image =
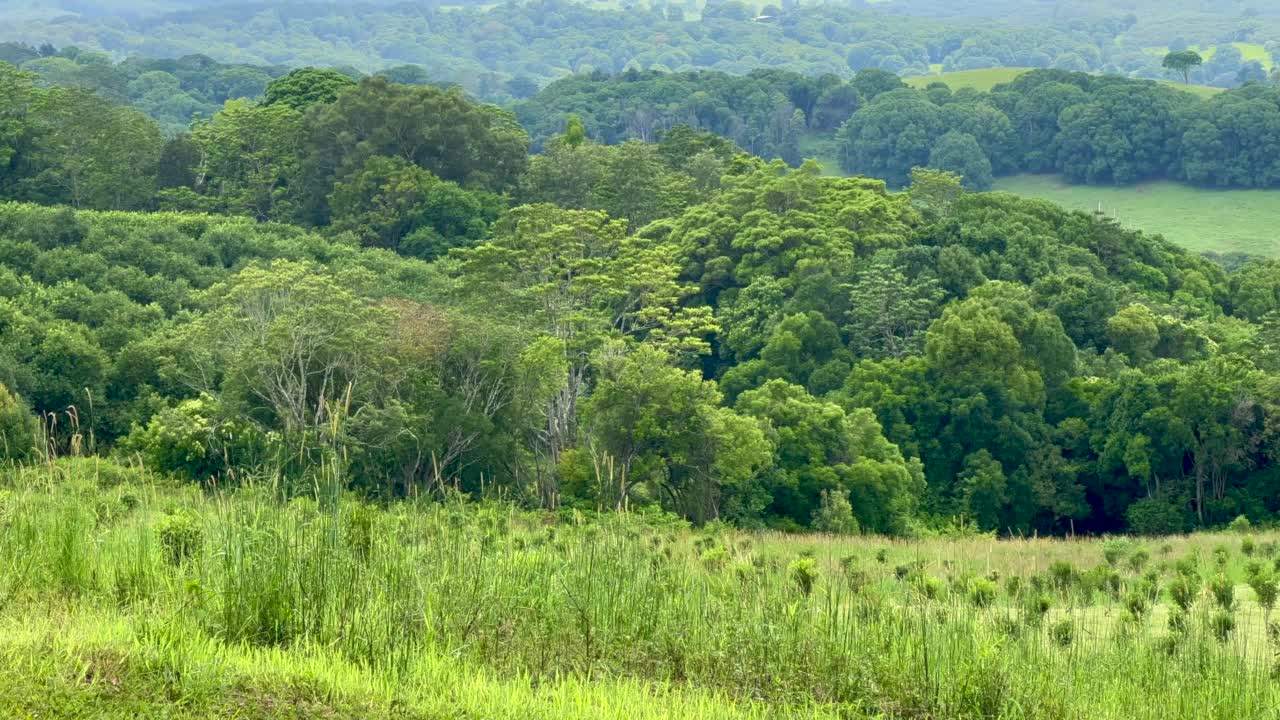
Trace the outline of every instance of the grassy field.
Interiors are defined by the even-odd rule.
[[[915,541],[742,533],[719,527],[692,529],[664,517],[528,513],[501,506],[414,501],[375,507],[317,485],[316,496],[287,499],[269,484],[216,493],[172,485],[107,462],[75,460],[0,474],[0,716],[27,718],[469,718],[502,719],[790,718],[1235,720],[1274,717],[1280,689],[1270,678],[1278,642],[1268,626],[1280,558],[1280,535],[1212,534],[1149,540],[999,540],[983,536]]]
[[[1028,68],[1003,67],[951,72],[942,72],[939,66],[930,66],[934,73],[930,75],[904,78],[904,82],[914,88],[924,88],[934,82],[944,82],[953,89],[970,88],[986,92],[999,84],[1010,82],[1031,69]],[[1225,91],[1221,88],[1200,85],[1187,85],[1171,80],[1160,80],[1161,84],[1191,93],[1203,98],[1209,98]]]
[[[949,72],[938,72],[932,75],[905,78],[904,82],[913,87],[920,88],[925,88],[931,83],[940,81],[946,83],[954,90],[962,88],[973,88],[984,92],[989,91],[997,84],[1010,82],[1031,68],[1007,67],[997,67],[984,69]]]
[[[1270,70],[1274,67],[1274,60],[1263,44],[1254,43],[1236,42],[1231,44],[1241,51],[1242,58],[1246,61],[1257,61],[1262,64],[1265,69]],[[1198,51],[1206,61],[1212,59],[1217,50],[1216,46],[1191,46],[1187,49]],[[1167,47],[1153,47],[1151,48],[1144,48],[1144,52],[1156,56],[1162,57],[1169,52]]]
[[[802,158],[817,160],[821,165],[826,176],[840,176],[844,174],[840,165],[840,144],[833,133],[822,133],[810,132],[801,136],[799,143]]]
[[[1038,175],[1023,175],[996,179],[995,189],[1049,200],[1070,208],[1088,211],[1101,211],[1125,225],[1164,235],[1167,239],[1195,251],[1209,251],[1221,253],[1240,252],[1271,257],[1280,256],[1280,191],[1258,190],[1204,190],[1172,182],[1149,183],[1131,187],[1068,185],[1056,176]]]

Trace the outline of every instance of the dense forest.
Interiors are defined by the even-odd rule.
[[[600,115],[570,116],[530,154],[531,137],[512,112],[473,101],[461,90],[303,68],[267,82],[260,100],[236,99],[186,133],[169,137],[144,113],[83,88],[42,85],[35,75],[0,64],[0,195],[12,201],[0,207],[0,446],[11,460],[84,450],[118,454],[190,480],[226,482],[266,469],[305,484],[312,469],[338,463],[354,489],[379,497],[452,490],[550,508],[661,507],[699,522],[717,518],[752,526],[917,533],[959,522],[1002,532],[1171,531],[1280,512],[1275,432],[1280,412],[1280,262],[1241,259],[1230,269],[1108,220],[1009,195],[967,192],[958,173],[913,166],[902,194],[874,178],[824,178],[812,161],[795,168],[754,156],[707,128],[661,122],[641,138],[608,145],[591,139]],[[921,103],[984,131],[1010,96],[1085,99],[1079,115],[1160,117],[1148,100],[1182,96],[1149,84],[1043,72],[987,95],[880,88],[865,109]],[[1005,139],[1016,147],[1044,146],[1027,107]],[[1258,86],[1195,107],[1241,102],[1276,109],[1275,92]],[[763,73],[739,81],[783,94],[792,76]],[[870,80],[898,80],[876,73],[833,87],[859,98]],[[1126,162],[1167,163],[1180,153],[1155,158],[1135,149]],[[822,116],[824,91],[807,111]],[[860,108],[839,132],[854,133]]]
[[[1280,178],[1280,87],[1259,82],[1206,99],[1155,82],[1056,70],[1032,71],[987,93],[935,83],[924,89],[908,89],[897,76],[882,70],[862,70],[847,82],[832,75],[809,77],[783,71],[757,70],[742,78],[713,72],[666,74],[653,72],[579,76],[557,81],[514,109],[538,144],[559,130],[570,113],[583,118],[593,138],[611,144],[627,139],[651,140],[667,127],[687,125],[721,134],[753,153],[799,164],[805,136],[834,136],[844,171],[884,179],[895,187],[905,185],[911,168],[925,165],[960,172],[972,189],[988,190],[994,176],[1025,172],[1055,172],[1076,183],[1126,184],[1163,177],[1209,187],[1275,187]]]
[[[535,151],[562,131],[570,114],[581,118],[592,140],[611,145],[632,139],[651,142],[671,127],[686,126],[718,134],[753,154],[799,166],[805,141],[826,140],[843,171],[885,179],[893,188],[905,185],[910,168],[926,165],[958,172],[972,190],[989,190],[993,177],[1024,172],[1057,172],[1070,182],[1123,185],[1153,179],[1171,179],[1206,187],[1276,187],[1280,175],[1280,85],[1258,81],[1207,99],[1155,82],[1066,71],[1031,71],[986,93],[934,83],[923,89],[908,88],[896,74],[865,68],[846,81],[835,75],[807,76],[783,70],[755,70],[742,77],[713,71],[675,73],[630,71],[613,76],[597,72],[557,80],[539,91],[531,82],[508,81],[501,97],[531,136]],[[0,58],[38,77],[38,86],[90,89],[99,101],[135,109],[155,119],[164,137],[182,136],[194,122],[207,130],[229,100],[262,100],[268,84],[288,72],[286,68],[220,64],[200,55],[170,60],[129,59],[116,64],[100,53],[0,44]],[[391,82],[451,89],[458,85],[431,79],[420,66],[404,65],[377,73]],[[356,81],[365,75],[351,68],[332,70],[336,82]],[[184,137],[169,143],[179,155]]]
[[[1280,16],[1265,3],[1158,2],[1143,0],[1118,7],[1108,3],[1014,2],[987,3],[910,0],[816,4],[793,2],[633,2],[584,4],[561,0],[503,4],[366,2],[350,4],[298,0],[287,3],[246,2],[240,3],[171,2],[107,4],[43,0],[0,3],[0,40],[79,47],[116,56],[175,57],[201,53],[223,62],[270,66],[350,66],[370,73],[408,64],[422,67],[434,78],[460,83],[485,100],[499,100],[509,81],[541,85],[573,73],[618,73],[633,69],[684,72],[706,68],[741,75],[760,68],[785,69],[807,75],[834,74],[846,78],[857,70],[872,68],[923,76],[935,68],[959,70],[1005,66],[1106,72],[1146,78],[1164,78],[1163,48],[1217,47],[1211,61],[1192,75],[1195,82],[1230,87],[1263,69],[1261,58],[1245,58],[1232,42],[1249,42],[1274,55],[1280,38]]]

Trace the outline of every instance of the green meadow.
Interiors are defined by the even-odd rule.
[[[294,496],[265,478],[222,492],[171,483],[105,460],[71,458],[36,467],[5,470],[0,484],[0,716],[23,718],[175,718],[504,719],[967,718],[1139,720],[1235,720],[1273,717],[1280,691],[1271,679],[1280,633],[1270,621],[1277,594],[1280,536],[1237,528],[1235,532],[1148,539],[1010,539],[970,533],[914,540],[743,532],[715,524],[698,530],[670,516],[519,511],[502,505],[412,500],[377,506],[341,493],[339,477]]]
[[[1171,241],[1198,252],[1241,253],[1272,257],[1280,256],[1280,190],[1208,190],[1171,182],[1146,183],[1128,187],[1071,185],[1052,175],[1021,175],[996,179],[995,190],[1049,200],[1069,208],[1106,214],[1124,225],[1163,235]]]
[[[944,82],[953,89],[970,88],[985,92],[989,91],[996,85],[1013,81],[1020,75],[1030,70],[1030,68],[1010,67],[996,67],[983,69],[948,72],[937,72],[931,75],[903,78],[910,87],[923,88],[934,82]]]

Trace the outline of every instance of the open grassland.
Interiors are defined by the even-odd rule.
[[[824,175],[831,176],[844,176],[840,161],[842,149],[840,141],[832,133],[809,132],[800,136],[799,145],[802,157],[815,160],[821,165]]]
[[[904,78],[904,82],[910,86],[922,89],[935,82],[944,82],[953,90],[970,88],[989,93],[996,85],[1010,82],[1031,69],[1016,67],[997,67],[984,69],[947,72],[941,72],[940,67],[934,74]],[[1224,91],[1223,89],[1204,85],[1188,85],[1170,80],[1160,80],[1161,84],[1191,93],[1203,98],[1209,98]]]
[[[996,67],[983,69],[947,72],[937,72],[931,75],[904,78],[904,82],[914,88],[924,88],[935,82],[943,82],[953,89],[970,88],[985,92],[989,91],[996,85],[1012,81],[1022,74],[1028,72],[1031,68],[1011,67]]]
[[[1155,540],[998,540],[984,536],[916,541],[742,533],[718,526],[697,530],[663,517],[523,513],[504,506],[416,501],[381,507],[328,491],[320,478],[312,496],[287,499],[269,484],[216,493],[169,484],[103,461],[73,460],[5,474],[0,491],[0,714],[6,717],[477,718],[958,718],[1229,719],[1273,717],[1280,689],[1271,679],[1279,640],[1270,622],[1280,551],[1275,533],[1211,534]]]
[[[1242,58],[1246,61],[1258,61],[1268,71],[1274,67],[1274,60],[1264,45],[1258,43],[1236,42],[1230,44],[1240,50]],[[1191,46],[1187,49],[1197,51],[1206,61],[1212,59],[1217,51],[1217,46]],[[1167,47],[1153,47],[1151,48],[1144,48],[1144,52],[1156,56],[1162,57],[1170,51]]]
[[[1195,251],[1225,253],[1239,252],[1270,257],[1280,256],[1280,190],[1207,190],[1172,182],[1147,183],[1129,187],[1070,185],[1053,175],[1021,175],[996,179],[995,189],[1031,197],[1043,198],[1070,208],[1094,212],[1100,211],[1125,225],[1164,235],[1169,240]]]

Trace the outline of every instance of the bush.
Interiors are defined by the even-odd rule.
[[[935,577],[925,576],[921,576],[918,580],[917,585],[921,593],[929,600],[935,600],[940,597],[944,589],[944,585],[941,580]]]
[[[1141,571],[1150,558],[1149,552],[1144,548],[1139,547],[1128,559],[1128,563],[1133,572],[1137,573]]]
[[[199,398],[187,400],[154,416],[145,428],[135,427],[121,445],[124,452],[140,454],[151,469],[200,481],[221,475],[231,468],[256,466],[266,455],[271,441],[255,424],[242,419],[223,419],[218,401],[206,394]]]
[[[1239,533],[1246,533],[1250,531],[1252,527],[1250,520],[1244,515],[1239,515],[1228,524],[1227,529],[1232,532]]]
[[[1130,542],[1125,539],[1112,539],[1105,542],[1103,548],[1103,552],[1104,558],[1107,564],[1113,567],[1118,566],[1119,562],[1127,555],[1130,549]]]
[[[788,569],[788,574],[804,596],[810,596],[820,576],[816,561],[810,557],[803,557],[792,562]]]
[[[1135,588],[1128,593],[1125,599],[1125,605],[1132,618],[1135,622],[1140,621],[1144,618],[1149,608],[1148,594],[1140,588]]]
[[[1051,637],[1055,643],[1062,647],[1069,647],[1072,643],[1074,639],[1074,625],[1071,619],[1065,618],[1053,624],[1050,630]]]
[[[729,558],[728,553],[724,547],[716,546],[706,550],[700,555],[700,560],[705,567],[712,572],[719,572],[728,564]]]
[[[847,494],[844,490],[837,489],[832,491],[822,491],[819,508],[815,511],[812,524],[814,529],[820,532],[843,535],[851,535],[859,533],[859,525],[853,514],[852,507]]]
[[[1226,610],[1221,610],[1213,614],[1210,623],[1215,635],[1219,640],[1224,641],[1228,640],[1236,625],[1234,618],[1230,612]]]
[[[0,461],[26,461],[34,457],[37,445],[37,421],[21,397],[9,391],[7,387],[0,382]]]
[[[1197,581],[1186,575],[1180,574],[1170,585],[1170,598],[1178,608],[1185,613],[1192,607],[1198,595],[1198,589]]]
[[[199,550],[203,542],[203,529],[198,517],[188,512],[181,511],[163,516],[155,525],[155,529],[166,558],[172,565],[180,565],[195,555]]]
[[[1247,581],[1254,592],[1258,603],[1263,609],[1265,615],[1269,617],[1276,603],[1280,588],[1280,584],[1273,573],[1269,571],[1263,570],[1250,575]]]
[[[1134,502],[1127,510],[1126,517],[1130,530],[1136,534],[1149,536],[1179,534],[1185,530],[1185,523],[1181,509],[1162,499],[1149,497]]]
[[[998,588],[996,584],[988,579],[983,578],[974,580],[970,585],[969,590],[969,600],[976,608],[986,608],[993,604],[997,596]]]
[[[1052,607],[1052,600],[1048,595],[1038,594],[1031,597],[1026,604],[1026,610],[1029,622],[1039,624],[1044,618]]]
[[[1219,568],[1225,568],[1231,556],[1231,550],[1224,545],[1218,545],[1213,550],[1215,562]]]
[[[1021,595],[1023,587],[1023,578],[1019,575],[1009,575],[1005,580],[1005,592],[1009,598],[1014,599]]]
[[[1227,575],[1220,573],[1211,580],[1209,586],[1210,591],[1215,601],[1223,611],[1228,612],[1232,610],[1234,605],[1234,585]]]
[[[1078,581],[1079,573],[1075,567],[1069,562],[1060,560],[1052,563],[1047,571],[1055,588],[1061,592],[1064,592],[1069,589]]]

